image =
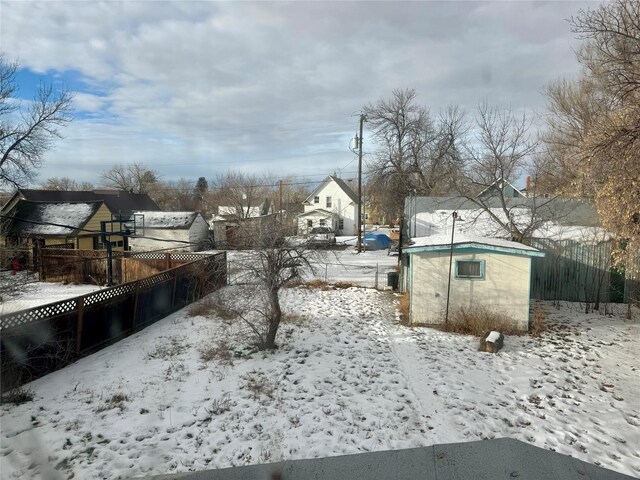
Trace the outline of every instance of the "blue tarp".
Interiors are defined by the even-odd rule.
[[[389,248],[394,242],[387,235],[383,234],[368,233],[364,237],[363,242],[367,250],[379,250]]]

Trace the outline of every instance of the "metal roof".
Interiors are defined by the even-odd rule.
[[[513,439],[502,438],[472,442],[429,446],[419,448],[290,461],[285,462],[152,477],[156,480],[180,479],[185,480],[334,480],[500,480],[625,480],[631,477]]]

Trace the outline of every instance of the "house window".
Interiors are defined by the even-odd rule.
[[[484,279],[484,260],[456,260],[455,271],[455,277],[462,279]]]
[[[322,226],[326,226],[326,220],[324,219],[320,219],[319,221],[319,225]]]
[[[328,196],[326,198],[326,208],[331,208],[332,206],[332,197]]]
[[[309,228],[313,227],[313,221],[314,220],[310,219],[308,220],[307,221],[307,227]]]
[[[339,230],[343,230],[344,228],[344,219],[340,218],[338,221],[338,228]]]
[[[320,197],[318,196],[314,196],[314,202],[312,203],[317,204],[321,203],[320,202]]]

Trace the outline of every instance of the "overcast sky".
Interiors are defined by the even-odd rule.
[[[389,95],[394,88],[415,88],[420,102],[435,114],[451,103],[472,111],[483,97],[493,104],[542,113],[545,102],[542,90],[549,81],[579,71],[573,51],[578,45],[565,20],[590,4],[569,2],[274,2],[142,1],[108,2],[80,1],[33,2],[0,0],[0,47],[9,59],[17,58],[22,68],[19,75],[20,96],[30,97],[39,80],[65,86],[75,92],[76,119],[63,132],[65,136],[47,156],[39,180],[60,175],[99,183],[99,173],[115,163],[142,162],[159,172],[165,180],[209,178],[228,169],[319,179],[335,171],[349,179],[358,167],[348,147],[363,105]]]

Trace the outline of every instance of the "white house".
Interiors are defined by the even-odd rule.
[[[136,236],[132,236],[129,241],[130,249],[134,251],[144,251],[160,249],[175,249],[193,251],[197,251],[209,248],[210,244],[209,226],[199,212],[171,212],[139,211],[134,214],[143,217],[144,229],[136,231]]]
[[[322,226],[330,227],[339,235],[357,235],[357,221],[358,197],[348,185],[342,179],[332,176],[328,176],[323,181],[303,202],[304,212],[298,215],[298,235],[307,235],[312,228]]]
[[[469,309],[484,307],[494,312],[507,315],[518,329],[526,331],[529,326],[531,257],[545,255],[539,250],[519,243],[493,238],[459,235],[454,241],[452,248],[450,235],[436,235],[429,237],[416,238],[414,244],[402,250],[409,256],[408,273],[410,300],[410,322],[415,323],[438,324],[444,323],[448,299],[450,313],[462,308]]]

